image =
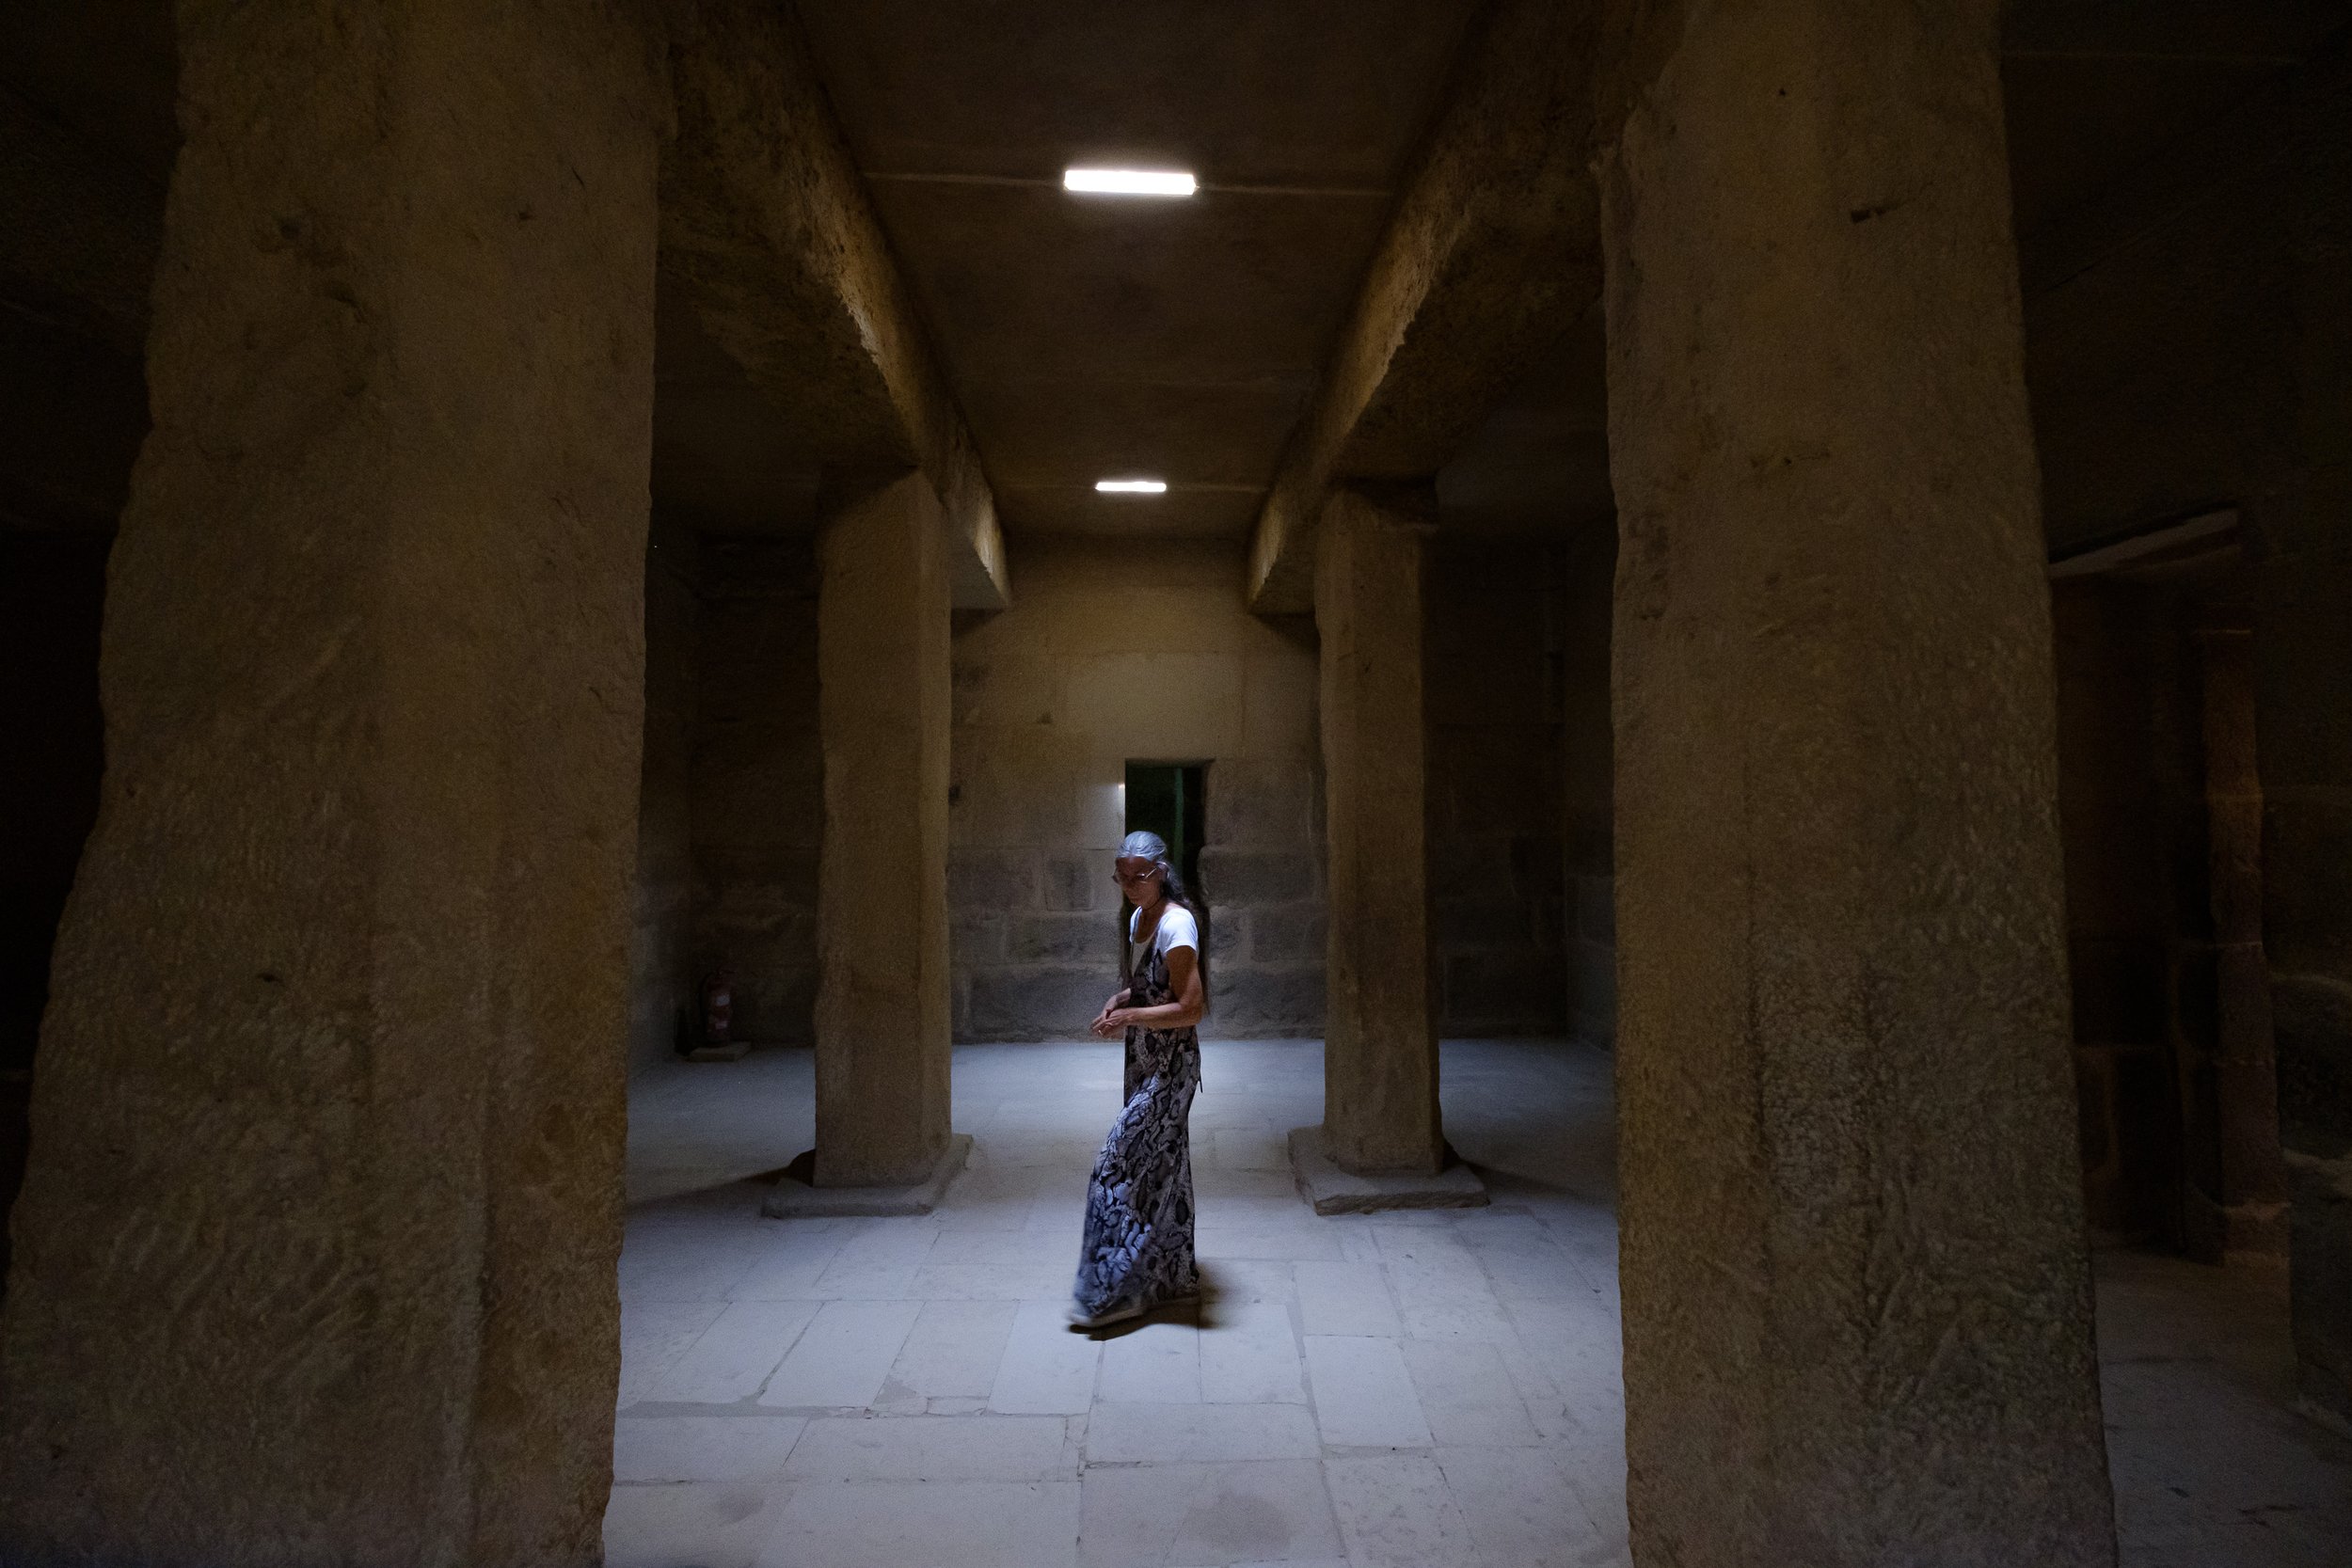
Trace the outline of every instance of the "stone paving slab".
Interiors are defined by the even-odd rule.
[[[965,1047],[957,1056],[959,1124],[981,1136],[967,1169],[930,1216],[768,1223],[759,1214],[772,1168],[812,1135],[807,1053],[759,1052],[729,1069],[664,1062],[632,1085],[632,1212],[623,1266],[622,1379],[606,1560],[612,1568],[827,1568],[1077,1564],[1082,1568],[1532,1568],[1559,1561],[1628,1568],[1609,1057],[1547,1042],[1447,1042],[1447,1125],[1492,1184],[1491,1206],[1317,1217],[1263,1160],[1323,1073],[1312,1043],[1207,1043],[1207,1074],[1229,1140],[1194,1135],[1203,1291],[1200,1306],[1097,1338],[1064,1323],[1092,1151],[1115,1091],[1061,1092],[1095,1068],[1094,1046]],[[2179,1259],[2105,1252],[2096,1262],[2122,1568],[2341,1568],[2352,1445],[2293,1414],[2292,1357],[2278,1288]]]

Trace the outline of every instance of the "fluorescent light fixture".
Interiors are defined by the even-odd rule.
[[[1164,493],[1168,487],[1164,481],[1146,479],[1106,480],[1099,480],[1093,488],[1100,494],[1134,494],[1155,495]]]
[[[1190,172],[1072,167],[1065,170],[1065,190],[1082,193],[1178,198],[1188,198],[1196,194],[1196,179]]]

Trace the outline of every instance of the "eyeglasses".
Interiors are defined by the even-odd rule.
[[[1124,888],[1148,882],[1161,875],[1160,868],[1155,866],[1140,874],[1128,874],[1114,870],[1112,877],[1114,883]]]

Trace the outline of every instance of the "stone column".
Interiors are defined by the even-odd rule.
[[[1438,1058],[1429,958],[1422,594],[1426,522],[1343,489],[1326,506],[1316,544],[1315,612],[1320,643],[1320,717],[1327,800],[1327,899],[1325,1154],[1343,1170],[1358,1175],[1435,1175],[1443,1165]]]
[[[2191,1254],[2214,1261],[2257,1257],[2280,1260],[2285,1251],[2285,1175],[2281,1158],[2269,988],[2262,941],[2262,790],[2258,769],[2252,640],[2246,626],[2200,626],[2193,635],[2199,655],[2213,954],[2213,1036],[2210,1054],[2195,1063],[2197,1083],[2183,1101],[2212,1118],[2195,1131],[2206,1158],[2198,1161],[2210,1190],[2191,1177],[2187,1223]]]
[[[816,1187],[896,1189],[937,1176],[950,1147],[950,997],[946,920],[950,622],[944,515],[928,480],[912,473],[844,508],[828,522],[819,543],[819,666],[824,816],[819,877]]]
[[[101,813],[59,933],[0,1350],[0,1558],[11,1561],[579,1564],[597,1554],[617,1370],[627,914],[637,783],[660,96],[651,39],[628,6],[420,0],[399,7],[183,6],[179,12],[180,154],[169,195],[148,365],[153,419],[112,556],[101,672],[108,754]]]
[[[1994,0],[1939,8],[1795,0],[1776,7],[1665,8],[1658,34],[1630,40],[1622,129],[1602,158],[1613,477],[1621,517],[1613,641],[1622,1291],[1634,1560],[1690,1568],[2113,1562],[2069,1051],[2051,640],[2007,180]]]

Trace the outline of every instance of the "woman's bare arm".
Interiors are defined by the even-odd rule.
[[[1104,1022],[1114,1030],[1134,1027],[1166,1030],[1196,1025],[1205,1011],[1205,992],[1195,950],[1187,945],[1170,948],[1164,956],[1175,1001],[1143,1008],[1114,1007],[1106,1012]]]
[[[1090,1031],[1097,1036],[1106,1037],[1120,1031],[1119,1026],[1112,1025],[1109,1021],[1116,1010],[1123,1006],[1132,995],[1132,988],[1122,988],[1109,999],[1089,1025]]]

